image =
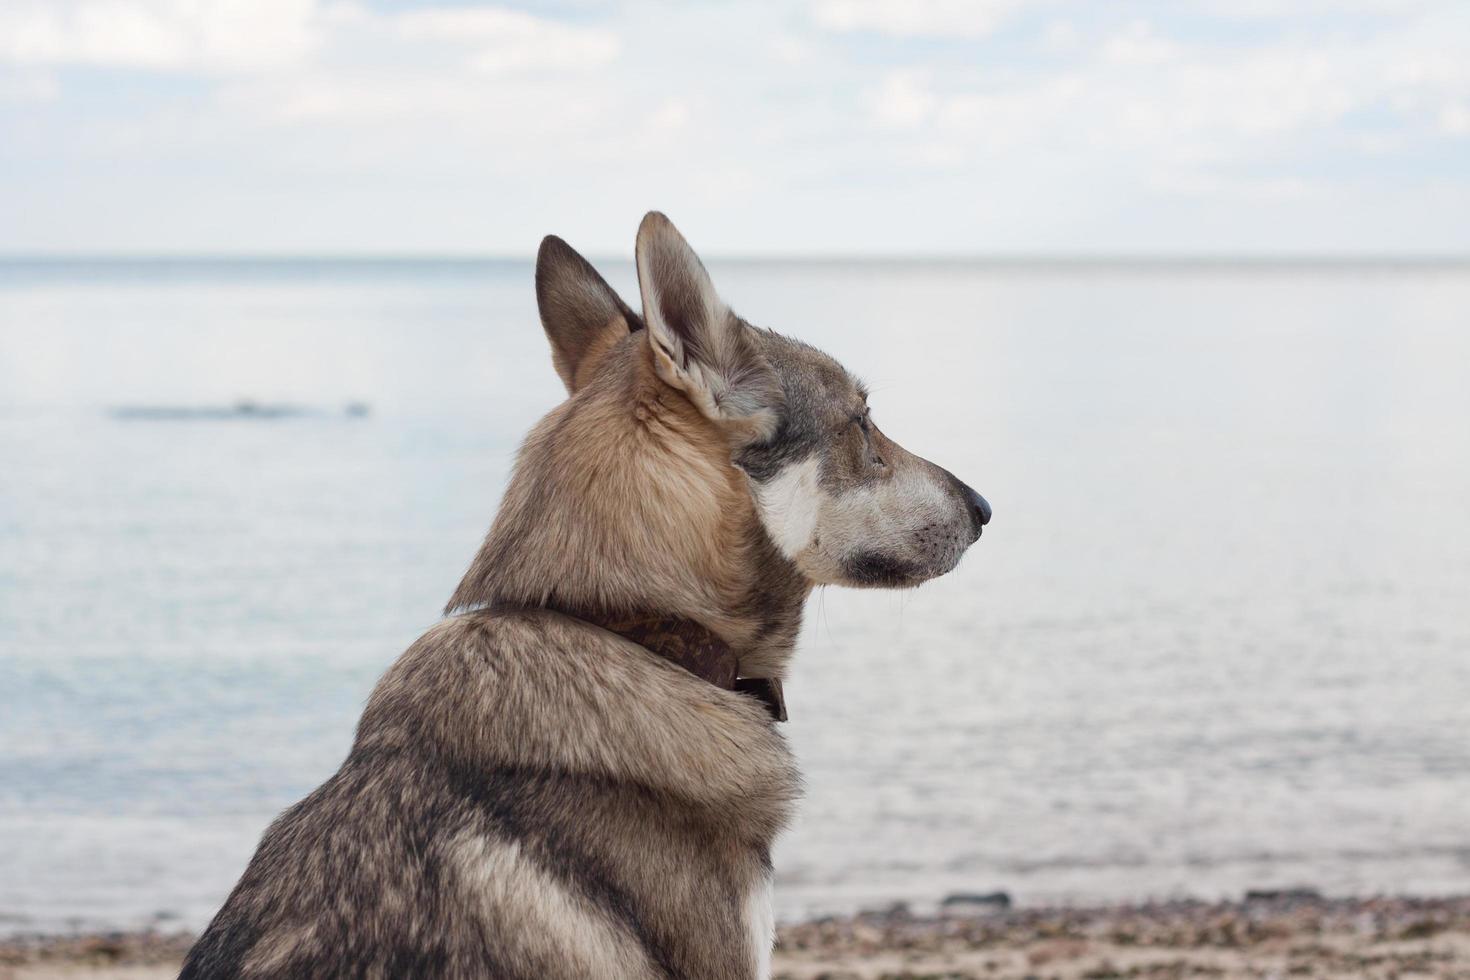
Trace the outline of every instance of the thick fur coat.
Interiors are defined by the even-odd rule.
[[[636,251],[644,312],[637,314],[565,243],[549,237],[537,261],[537,296],[554,361],[570,396],[531,431],[490,533],[449,605],[450,616],[420,638],[382,678],[364,711],[351,752],[335,775],[272,823],[239,883],[186,960],[184,978],[383,977],[750,980],[769,975],[771,848],[799,792],[798,774],[776,723],[756,699],[717,687],[637,644],[562,610],[647,610],[700,624],[737,651],[741,677],[781,678],[796,641],[803,604],[813,585],[906,586],[950,570],[989,518],[989,505],[947,472],[900,449],[870,423],[862,387],[820,351],[746,324],[721,303],[699,261],[667,219],[652,213],[640,229]]]

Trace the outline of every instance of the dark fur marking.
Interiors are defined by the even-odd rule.
[[[864,553],[847,559],[843,567],[845,577],[855,584],[865,586],[888,587],[900,587],[920,581],[925,577],[922,568],[880,553]]]
[[[435,844],[447,827],[461,826],[474,815],[473,807],[423,775],[433,770],[400,750],[358,744],[340,771],[304,800],[287,810],[268,828],[243,878],[188,956],[181,976],[193,980],[255,977],[490,977],[496,980],[534,980],[499,956],[496,940],[452,899]],[[269,969],[244,970],[260,945],[308,929],[312,932],[295,948],[284,950]],[[391,769],[406,775],[391,796],[370,792],[374,773]],[[407,917],[382,907],[389,893],[412,906],[416,913]],[[360,850],[364,840],[374,840],[388,849],[369,861]],[[363,945],[362,922],[376,923],[372,944]],[[432,922],[432,930],[413,928]]]
[[[232,903],[228,901],[190,951],[178,980],[232,980],[240,976],[240,966],[260,937],[260,929],[253,919],[227,920],[224,913]]]
[[[506,766],[483,772],[450,767],[451,778],[457,792],[480,808],[504,838],[526,844],[529,857],[563,884],[582,894],[592,904],[615,913],[666,977],[676,980],[681,974],[665,941],[650,928],[629,890],[621,887],[596,856],[575,845],[571,837],[557,832],[557,820],[576,817],[565,810],[566,801],[584,798],[590,794],[629,793],[651,799],[656,796],[651,790],[608,779],[548,770]]]
[[[789,466],[824,451],[833,438],[833,430],[850,414],[849,409],[860,402],[861,396],[857,382],[831,358],[806,344],[766,330],[749,327],[749,334],[757,339],[780,382],[784,398],[778,429],[769,440],[742,450],[734,460],[757,482],[768,482]]]

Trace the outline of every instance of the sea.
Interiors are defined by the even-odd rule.
[[[775,853],[778,913],[786,919],[1004,890],[1018,905],[1232,897],[1248,889],[1302,887],[1338,894],[1470,892],[1470,263],[1402,260],[1075,260],[1028,259],[711,261],[721,294],[747,319],[823,347],[871,385],[874,420],[899,443],[953,471],[991,500],[995,519],[956,571],[913,592],[822,590],[812,595],[788,691],[788,737],[805,774],[805,801]],[[203,927],[233,885],[269,820],[335,771],[375,678],[434,622],[492,519],[522,434],[563,397],[537,317],[528,260],[254,258],[12,259],[0,260],[0,932]],[[636,306],[631,263],[599,263]]]

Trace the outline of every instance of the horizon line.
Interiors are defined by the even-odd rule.
[[[845,264],[1051,266],[1378,266],[1451,266],[1470,265],[1470,252],[1334,252],[1304,251],[1262,252],[1257,251],[1177,252],[1096,250],[1092,251],[881,252],[705,253],[704,260],[715,263],[822,265]],[[177,251],[21,252],[0,250],[0,264],[147,263],[390,263],[529,264],[535,261],[534,253],[513,253],[444,251],[375,252],[363,251],[243,251],[239,252]],[[633,256],[585,252],[590,262],[632,263]]]

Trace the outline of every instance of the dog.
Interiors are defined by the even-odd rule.
[[[369,697],[348,758],[329,780],[271,824],[237,886],[187,957],[182,978],[382,977],[749,980],[769,976],[773,934],[771,848],[799,793],[798,774],[777,723],[786,716],[781,684],[797,639],[805,600],[816,585],[907,588],[952,570],[992,516],[988,502],[946,470],[903,450],[870,419],[863,386],[823,352],[741,320],[721,301],[701,261],[667,218],[654,211],[641,222],[635,245],[642,314],[631,309],[581,256],[555,236],[541,243],[535,280],[540,317],[568,397],[528,434],[493,526],[438,623],[401,655]]]

